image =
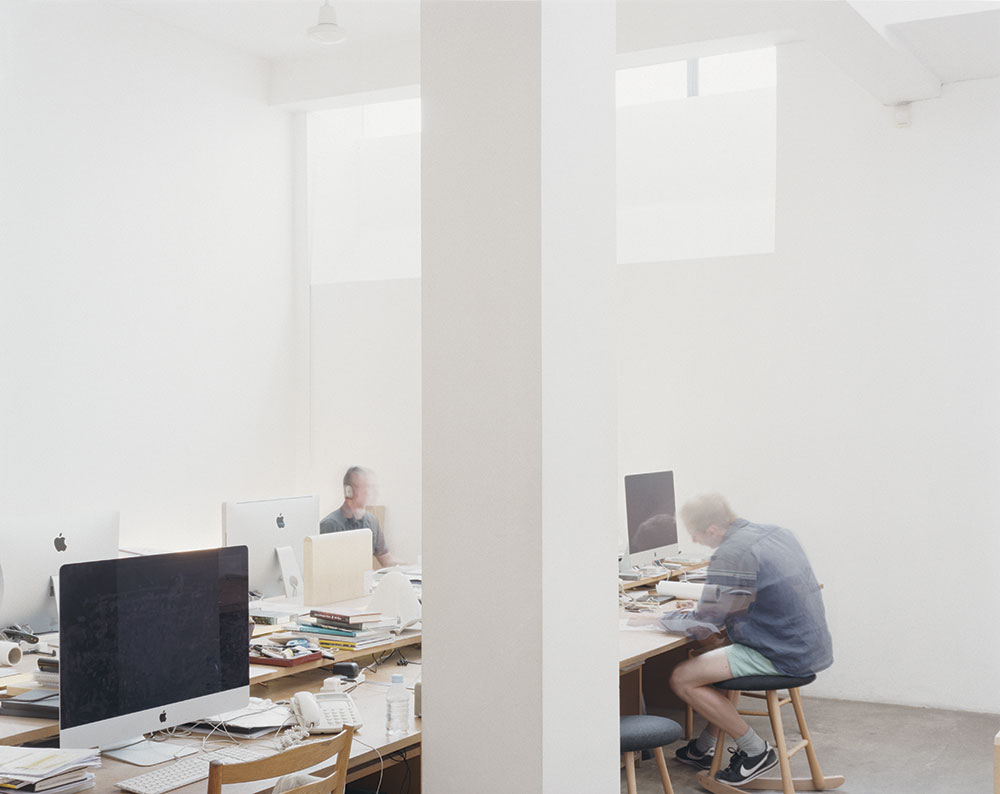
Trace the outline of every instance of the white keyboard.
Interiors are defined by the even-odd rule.
[[[208,777],[210,761],[217,760],[227,763],[238,763],[256,760],[271,755],[276,751],[265,748],[251,748],[239,746],[232,746],[211,752],[192,755],[164,765],[159,768],[119,782],[115,785],[120,789],[135,794],[161,794]]]

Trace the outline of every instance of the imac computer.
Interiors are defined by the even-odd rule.
[[[227,546],[246,545],[249,551],[249,588],[265,597],[283,596],[300,599],[303,595],[301,577],[304,562],[303,553],[304,538],[318,533],[320,521],[318,496],[295,497],[250,501],[229,501],[222,505],[223,544]],[[291,547],[294,563],[287,559],[284,567],[279,560],[278,548]],[[289,575],[283,577],[283,569]]]
[[[0,628],[15,625],[27,626],[36,634],[56,631],[58,627],[58,579],[60,566],[67,563],[117,558],[119,546],[119,515],[117,511],[39,515],[21,518],[6,516],[0,518],[0,546],[4,550],[0,558]]]
[[[185,754],[180,747],[165,747],[166,742],[144,742],[141,735],[246,706],[249,701],[247,548],[239,546],[71,564],[62,567],[60,594],[60,747],[122,749],[108,754],[143,766]]]
[[[673,471],[628,475],[624,477],[628,540],[628,553],[623,563],[623,570],[650,565],[656,560],[676,554],[678,550],[678,537],[673,476]]]

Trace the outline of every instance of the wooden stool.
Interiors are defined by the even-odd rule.
[[[676,741],[682,734],[682,727],[674,720],[652,715],[629,715],[620,717],[620,743],[621,751],[625,756],[625,765],[628,794],[637,794],[634,764],[634,753],[650,749],[655,757],[665,794],[674,794],[662,750],[663,746]]]
[[[735,794],[746,789],[768,789],[781,790],[785,794],[794,794],[795,790],[824,790],[836,788],[844,783],[844,776],[823,776],[807,728],[799,692],[799,688],[815,680],[815,674],[805,676],[749,676],[730,679],[714,684],[716,688],[728,691],[731,702],[737,706],[741,693],[767,700],[767,711],[740,711],[745,715],[769,716],[774,737],[775,748],[779,761],[781,778],[756,778],[737,788],[714,778],[716,772],[721,768],[726,734],[720,730],[711,769],[698,774],[697,779],[702,787],[717,794]],[[789,703],[793,705],[802,740],[790,749],[786,745],[780,711],[780,707]],[[790,769],[790,756],[805,748],[812,778],[793,778]],[[789,698],[779,699],[777,690],[788,689]]]

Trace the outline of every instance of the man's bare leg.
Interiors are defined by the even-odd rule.
[[[719,728],[735,739],[746,734],[749,727],[725,693],[710,686],[714,683],[732,678],[731,670],[724,648],[718,648],[679,663],[670,678],[670,685],[677,695],[709,721],[711,735],[716,736]]]

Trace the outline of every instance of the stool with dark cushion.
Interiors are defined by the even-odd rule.
[[[720,730],[712,766],[708,773],[699,773],[697,780],[705,788],[718,794],[735,794],[746,789],[775,789],[791,794],[796,790],[823,790],[836,788],[844,783],[844,776],[823,776],[806,725],[799,689],[815,680],[815,673],[803,676],[764,675],[738,677],[714,684],[715,688],[728,691],[731,702],[737,706],[741,694],[767,700],[767,711],[740,710],[741,715],[769,716],[781,773],[781,778],[757,778],[742,785],[738,788],[714,779],[722,764],[726,734]],[[790,749],[786,744],[780,711],[780,707],[789,703],[793,705],[802,739]],[[806,749],[811,778],[792,778],[789,758],[801,749]],[[789,698],[779,699],[777,690],[788,689]]]
[[[683,733],[681,726],[673,720],[653,715],[629,715],[620,717],[620,748],[625,757],[627,788],[629,794],[637,794],[634,766],[634,753],[650,749],[655,757],[665,794],[674,794],[662,750],[663,746],[676,741]]]

